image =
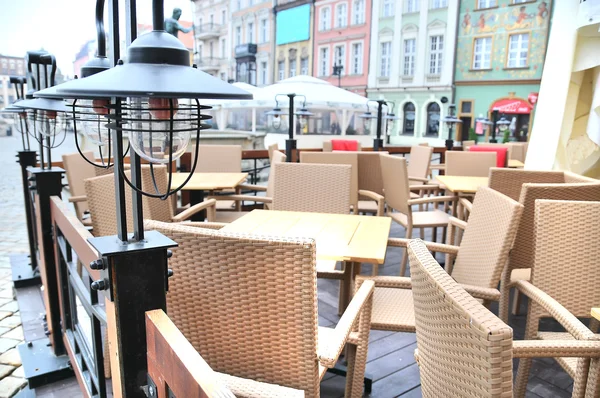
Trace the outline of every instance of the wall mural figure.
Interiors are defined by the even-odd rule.
[[[461,25],[463,28],[464,34],[470,34],[471,30],[471,17],[468,7],[464,16]]]
[[[543,26],[549,14],[549,11],[547,7],[547,3],[546,2],[542,2],[538,7],[538,13],[536,17],[537,25],[538,26]]]
[[[520,6],[519,10],[515,10],[509,18],[513,17],[512,18],[515,22],[511,25],[506,24],[505,29],[510,31],[511,30],[524,29],[531,28],[532,24],[532,20],[536,14],[528,14],[526,11],[526,6]]]

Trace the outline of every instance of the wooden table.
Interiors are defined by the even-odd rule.
[[[518,160],[514,159],[509,159],[508,162],[508,167],[511,168],[522,168],[524,167],[524,163]]]
[[[488,177],[481,177],[459,176],[440,175],[436,177],[437,182],[438,181],[446,187],[446,189],[456,194],[462,193],[465,194],[474,194],[480,186],[488,186]]]
[[[350,271],[350,277],[344,279],[345,285],[342,290],[344,293],[340,295],[340,311],[344,310],[349,302],[352,290],[354,273],[359,271],[361,262],[384,264],[392,218],[384,217],[283,211],[267,210],[254,210],[222,228],[220,231],[289,237],[306,237],[315,239],[317,260],[325,260],[346,261],[345,267]]]
[[[192,206],[204,200],[204,191],[210,191],[226,189],[234,189],[247,179],[248,173],[208,173],[196,172],[182,189],[190,191],[190,205]],[[171,186],[176,188],[185,182],[190,173],[173,173]],[[206,216],[205,211],[202,211],[191,217],[192,221],[204,221]]]

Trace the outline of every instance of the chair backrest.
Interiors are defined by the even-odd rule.
[[[518,160],[522,162],[525,162],[526,153],[528,148],[528,143],[526,142],[515,142],[514,143],[510,143],[506,144],[509,145],[510,149],[510,159]]]
[[[533,250],[535,241],[534,237],[535,215],[535,200],[540,199],[562,200],[577,201],[598,201],[600,197],[600,181],[596,180],[596,183],[543,184],[526,183],[522,185],[521,195],[519,200],[524,206],[523,214],[519,225],[513,248],[510,255],[509,268],[532,268],[534,256]],[[570,220],[571,215],[565,212],[564,217],[565,223]]]
[[[411,149],[407,167],[408,174],[410,177],[427,178],[429,175],[429,171],[431,160],[433,153],[433,147],[425,146],[412,146]]]
[[[96,167],[90,164],[78,153],[75,153],[62,155],[63,166],[65,170],[70,193],[71,196],[80,196],[85,195],[85,187],[84,180],[94,176]],[[73,204],[78,218],[81,219],[85,211],[87,211],[89,207],[87,202],[78,202]],[[91,151],[86,151],[82,153],[86,158],[93,162],[95,161],[94,153]]]
[[[358,157],[356,152],[333,152],[329,153],[325,152],[300,152],[300,162],[303,163],[332,164],[346,164],[352,166],[351,175],[351,187],[350,198],[351,204],[357,208],[358,204]]]
[[[323,147],[322,151],[325,152],[331,152],[334,150],[332,140],[328,141],[323,141]],[[360,141],[351,140],[356,142],[356,151],[361,151],[362,149],[362,147]],[[345,141],[343,140],[336,140],[339,141]]]
[[[278,151],[273,151],[272,157],[270,165],[271,165],[269,174],[267,184],[266,196],[271,198],[273,197],[274,177],[275,172],[274,168],[274,164],[286,162],[286,155]]]
[[[269,145],[268,148],[267,147],[268,151],[269,161],[272,162],[273,153],[279,150],[279,147],[277,143],[276,143]]]
[[[520,203],[488,187],[480,187],[475,196],[472,210],[467,227],[464,232],[459,251],[450,274],[457,282],[472,285],[491,288],[496,288],[500,280],[516,235],[523,207]]]
[[[472,152],[468,151],[464,152],[456,151],[446,151],[446,169],[445,171],[446,175],[459,176],[466,176],[487,177],[489,173],[489,169],[496,166],[496,153],[490,152]]]
[[[409,216],[411,215],[411,206],[407,205],[410,198],[410,192],[406,162],[405,158],[397,156],[385,155],[380,155],[380,161],[383,184],[385,192],[385,199],[386,203],[389,207]]]
[[[450,277],[431,255],[422,241],[413,239],[408,246],[411,269],[411,280],[414,306],[419,368],[423,398],[452,397],[512,397],[512,329],[504,323],[464,290],[461,286]]]
[[[475,140],[464,140],[466,141],[462,141],[462,147],[465,148],[477,145]]]
[[[348,214],[350,210],[351,165],[310,164],[294,163],[278,163],[273,166],[275,171],[274,180],[272,210],[279,210]]]
[[[141,165],[142,189],[148,193],[157,194],[157,189],[160,194],[166,193],[168,186],[168,174],[166,165],[153,165],[154,177],[154,181],[152,178],[152,173],[149,165]],[[171,222],[175,212],[173,205],[169,197],[165,200],[144,196],[142,199],[144,211],[144,218],[158,221]],[[171,189],[177,188],[172,185]]]
[[[242,148],[240,145],[200,145],[199,150],[199,154],[196,167],[195,172],[222,172],[237,173],[241,172]],[[194,153],[192,153],[192,165],[193,163],[193,159]]]
[[[383,187],[383,182],[381,168],[380,156],[388,152],[362,152],[357,152],[358,160],[358,190],[364,190],[371,191],[384,196]]]
[[[521,193],[523,183],[538,183],[547,184],[564,183],[564,173],[561,171],[540,171],[505,168],[494,168],[490,168],[489,179],[489,187],[510,197],[515,200],[519,200]]]
[[[319,397],[319,383],[317,351],[317,329],[318,325],[315,256],[316,247],[313,239],[297,239],[230,234],[186,225],[146,221],[145,228],[159,231],[179,243],[168,263],[175,273],[169,280],[169,291],[167,295],[167,307],[169,316],[182,333],[215,371],[304,390],[307,397]]]
[[[514,147],[514,146],[509,143],[496,143],[484,142],[486,143],[481,143],[481,146],[489,147],[506,148],[508,153],[508,158],[512,160],[512,151]]]
[[[507,167],[508,163],[509,155],[508,157],[509,149],[506,147],[499,147],[495,146],[489,147],[486,145],[479,145],[475,146],[469,147],[467,149],[472,152],[495,152],[497,156],[496,157],[496,167]]]
[[[600,201],[590,202],[546,200],[538,199],[535,203],[535,222],[534,265],[531,279],[532,283],[556,300],[577,317],[589,317],[590,308],[600,304],[600,269],[598,261],[600,254],[600,240],[596,239],[600,234]]]
[[[85,180],[85,190],[88,201],[90,214],[92,219],[93,233],[95,237],[114,235],[117,233],[117,226],[115,196],[115,182],[113,174],[89,178]],[[133,231],[132,208],[132,192],[129,186],[125,183],[125,197],[126,203],[127,225],[128,231]],[[125,171],[126,176],[130,179],[130,171]]]

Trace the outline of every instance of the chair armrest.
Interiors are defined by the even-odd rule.
[[[180,224],[187,226],[209,229],[211,229],[218,230],[228,225],[228,223],[213,222],[191,221],[184,221],[182,222],[177,222]]]
[[[443,163],[441,164],[430,164],[430,170],[445,170],[445,166],[447,166]]]
[[[321,348],[317,354],[320,363],[325,367],[330,368],[334,367],[352,331],[353,326],[358,319],[364,306],[370,304],[375,286],[374,282],[370,281],[365,281],[355,294],[332,333],[330,338],[327,343],[320,345]]]
[[[390,276],[377,276],[357,275],[355,281],[355,285],[358,290],[365,281],[371,281],[375,283],[375,287],[396,288],[403,289],[411,289],[412,286],[410,277]]]
[[[85,195],[81,195],[79,196],[73,196],[68,198],[68,201],[71,203],[75,203],[87,201],[87,196]]]
[[[456,201],[457,197],[455,196],[432,196],[428,197],[408,200],[408,204],[411,205],[423,204],[432,203],[447,202]]]
[[[216,200],[218,201],[221,200],[247,201],[251,201],[263,203],[272,203],[272,198],[263,196],[245,195],[222,195],[218,196],[210,196],[207,198]]]
[[[463,289],[468,293],[475,298],[486,300],[495,301],[499,301],[501,295],[499,290],[494,288],[489,288],[471,285],[464,284],[460,284]]]
[[[431,242],[423,242],[430,251],[441,252],[449,254],[458,254],[459,247],[457,246],[446,244]],[[410,241],[410,239],[400,238],[388,238],[387,247],[406,247]]]
[[[473,204],[473,203],[466,198],[461,198],[460,197],[459,202],[467,211],[472,212]]]
[[[270,384],[249,379],[246,379],[222,373],[215,372],[217,379],[229,389],[237,397],[257,397],[274,398],[279,397],[302,398],[305,396],[303,390],[299,390],[274,384]],[[220,396],[218,398],[227,398],[230,396]]]
[[[429,182],[429,180],[428,178],[424,178],[416,177],[409,176],[408,179],[410,181],[414,181],[425,182],[423,183]]]
[[[577,357],[596,358],[600,357],[600,341],[588,340],[513,340],[513,357],[518,358],[533,358],[556,357]]]
[[[175,216],[172,219],[173,222],[180,222],[188,219],[197,213],[203,210],[207,210],[207,217],[209,221],[213,221],[215,217],[216,209],[216,200],[212,199],[208,199],[204,201],[195,205]]]
[[[377,202],[378,210],[376,215],[379,216],[383,216],[385,211],[385,200],[384,196],[381,195],[371,191],[365,190],[358,190],[358,195],[360,196],[364,196],[373,200]]]
[[[452,226],[459,228],[463,230],[466,230],[468,223],[455,217],[451,216],[449,218],[448,227],[449,229],[453,227]]]
[[[593,340],[598,338],[584,324],[558,302],[546,293],[529,282],[524,280],[518,280],[514,285],[521,292],[541,306],[553,317],[574,337],[578,340]]]
[[[237,188],[243,190],[249,190],[261,192],[264,192],[268,191],[266,186],[249,184],[241,184],[236,187]]]
[[[409,188],[412,190],[419,190],[432,191],[439,190],[439,185],[430,183],[431,184],[423,185],[409,185]]]

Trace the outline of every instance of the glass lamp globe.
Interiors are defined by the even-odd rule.
[[[106,125],[108,121],[107,116],[109,113],[110,100],[104,99],[96,99],[92,100],[78,100],[77,105],[80,114],[77,119],[78,129],[95,145],[100,146],[104,146],[108,145],[109,137],[109,131]]]
[[[177,99],[161,98],[150,98],[142,99],[134,98],[129,101],[131,106],[130,110],[131,114],[123,117],[128,119],[126,130],[128,130],[131,147],[140,157],[152,163],[165,164],[169,163],[169,158],[175,160],[182,156],[187,149],[191,136],[190,132],[197,129],[192,124],[193,117],[190,113],[190,108],[185,106],[180,107]],[[172,142],[170,142],[171,132],[172,131]]]
[[[278,115],[274,115],[273,118],[272,124],[274,129],[278,130],[281,126],[281,117]]]

